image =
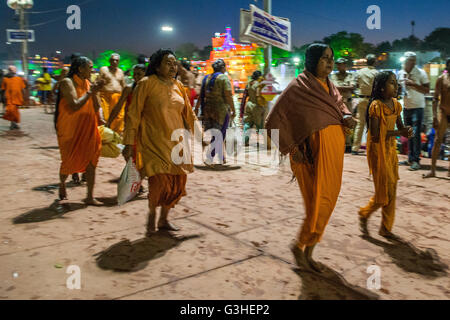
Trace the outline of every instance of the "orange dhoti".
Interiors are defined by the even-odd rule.
[[[17,105],[11,104],[6,104],[5,108],[5,112],[3,116],[3,119],[14,122],[19,123],[20,123],[20,115],[19,110]]]
[[[298,238],[298,247],[314,245],[321,240],[322,235],[334,209],[339,195],[342,181],[343,164],[345,148],[345,137],[342,125],[331,125],[326,128],[319,131],[311,135],[309,140],[314,160],[314,165],[307,163],[296,163],[291,156],[291,168],[298,182],[305,204],[306,216]]]
[[[162,206],[173,208],[186,193],[185,187],[187,180],[187,175],[158,174],[148,178],[149,187],[149,191],[148,196],[150,205],[155,207]]]
[[[111,112],[114,107],[120,99],[121,93],[109,93],[101,92],[101,101],[104,118],[106,122],[109,118]],[[122,133],[124,129],[124,117],[125,109],[123,106],[120,112],[111,124],[110,128],[115,132]]]
[[[62,163],[61,162],[60,174],[66,175],[85,172],[88,165],[91,164],[96,167],[100,156],[101,146],[101,139],[97,124],[97,115],[95,111],[92,98],[89,99],[80,109],[75,111],[71,109],[65,99],[61,98],[59,105],[59,115],[57,121],[57,134]],[[88,79],[84,81],[75,75],[73,80],[77,83],[76,89],[78,98],[82,97],[89,89],[89,84]]]

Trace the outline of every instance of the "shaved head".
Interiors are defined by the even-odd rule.
[[[17,72],[17,68],[15,66],[11,65],[9,66],[8,67],[8,71],[11,73],[15,73]]]

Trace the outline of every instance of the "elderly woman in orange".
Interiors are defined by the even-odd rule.
[[[149,213],[146,236],[150,236],[159,229],[178,230],[168,219],[169,210],[175,206],[186,193],[185,188],[187,180],[187,174],[193,171],[192,162],[177,164],[172,160],[172,151],[178,142],[171,139],[173,132],[179,129],[187,129],[193,131],[196,118],[193,112],[187,95],[181,82],[175,79],[177,72],[177,61],[174,53],[170,50],[160,49],[151,56],[149,66],[147,70],[146,77],[140,80],[133,94],[133,98],[127,114],[126,125],[124,133],[124,142],[126,146],[122,153],[127,161],[133,155],[133,146],[136,140],[136,152],[142,156],[137,159],[137,167],[143,177],[149,177]],[[161,207],[160,222],[156,223],[156,211],[157,207]]]
[[[304,200],[306,216],[297,241],[291,248],[298,265],[306,264],[314,270],[319,272],[323,271],[323,266],[312,259],[312,253],[315,246],[321,239],[327,224],[336,204],[341,185],[345,147],[345,137],[346,129],[354,126],[355,122],[345,104],[339,92],[328,77],[334,67],[334,54],[332,49],[324,44],[311,44],[306,51],[304,72],[291,82],[281,95],[266,120],[266,129],[279,129],[279,149],[282,154],[290,154],[291,169],[298,182]]]
[[[92,61],[85,57],[78,57],[72,63],[67,78],[63,79],[60,84],[55,111],[55,124],[61,157],[59,198],[62,200],[67,198],[65,182],[69,174],[86,172],[87,186],[87,197],[84,202],[89,205],[97,205],[98,203],[93,196],[93,192],[95,180],[95,171],[101,151],[101,138],[97,127],[98,111],[100,106],[100,102],[97,93],[105,83],[99,82],[91,85],[89,80],[92,72],[93,65]]]

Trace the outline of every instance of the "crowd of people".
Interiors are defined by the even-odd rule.
[[[362,234],[368,234],[367,222],[372,213],[381,207],[382,219],[379,235],[389,239],[396,239],[392,232],[395,214],[396,189],[398,178],[397,137],[402,136],[408,140],[408,160],[402,164],[409,165],[411,170],[420,169],[421,135],[425,104],[425,95],[431,90],[427,74],[416,66],[416,55],[410,51],[406,53],[404,66],[398,77],[393,73],[376,71],[376,55],[367,55],[367,66],[353,74],[346,71],[346,59],[336,60],[338,72],[331,75],[334,68],[334,51],[329,45],[315,43],[308,47],[305,58],[305,70],[287,86],[270,111],[262,93],[264,76],[260,70],[253,73],[244,93],[239,111],[239,118],[244,129],[245,145],[249,144],[248,131],[252,128],[260,129],[279,130],[278,148],[282,155],[289,155],[293,179],[297,180],[304,201],[306,216],[296,242],[290,247],[298,265],[306,265],[319,272],[324,268],[312,258],[314,247],[320,241],[337,202],[341,186],[345,151],[358,155],[361,151],[361,140],[367,126],[366,152],[370,172],[373,176],[374,194],[366,206],[359,209],[360,226]],[[54,122],[61,156],[59,198],[67,200],[66,181],[69,175],[79,184],[79,173],[87,183],[86,205],[97,205],[94,195],[95,174],[102,147],[99,126],[104,125],[121,135],[125,146],[122,153],[126,161],[132,159],[143,178],[148,178],[148,202],[149,212],[146,233],[149,237],[159,230],[179,230],[169,219],[169,212],[186,194],[187,175],[194,170],[192,162],[174,163],[172,153],[178,142],[172,140],[172,133],[178,129],[207,131],[213,128],[221,132],[223,147],[227,130],[236,115],[233,97],[233,88],[223,60],[216,60],[212,66],[214,72],[203,77],[186,62],[180,62],[173,51],[161,48],[151,56],[147,67],[144,59],[133,67],[131,83],[120,67],[120,56],[112,53],[108,66],[102,66],[98,75],[92,82],[93,62],[80,54],[73,54],[70,68],[64,69],[54,87],[48,87],[49,76],[45,69],[42,82],[44,100],[48,99],[48,91],[54,91],[56,98]],[[423,177],[435,177],[436,161],[450,119],[450,58],[446,66],[446,71],[437,81],[433,105],[433,126],[436,130],[433,150],[431,171]],[[17,129],[20,121],[19,106],[23,105],[25,81],[17,75],[15,67],[10,67],[1,85],[6,103],[3,118],[11,122],[11,130]],[[208,149],[205,165],[214,168],[213,160],[217,153],[221,163],[225,162],[225,153],[215,145]],[[400,92],[404,95],[403,107],[397,99]],[[202,120],[203,128],[196,128],[198,119]],[[156,222],[158,207],[161,215]]]

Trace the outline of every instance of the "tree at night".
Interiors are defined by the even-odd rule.
[[[392,46],[392,50],[395,51],[419,51],[423,49],[423,41],[413,35],[409,36],[409,37],[393,41]]]
[[[450,28],[437,28],[427,36],[424,40],[424,47],[429,50],[436,50],[441,52],[443,60],[450,55]]]
[[[351,60],[356,58],[363,57],[370,53],[373,53],[374,49],[373,45],[369,43],[365,43],[363,36],[357,33],[349,33],[346,31],[342,31],[324,38],[323,42],[331,46],[335,53],[335,60],[342,57]]]
[[[177,47],[175,53],[178,59],[182,59],[186,58],[188,60],[199,60],[201,51],[195,44],[191,43],[184,43]]]

